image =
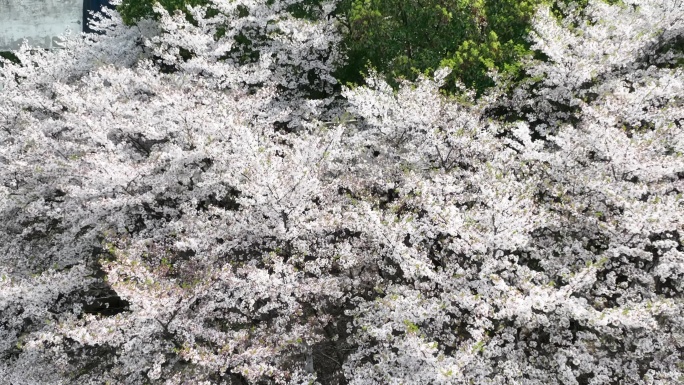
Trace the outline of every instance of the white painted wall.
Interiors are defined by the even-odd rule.
[[[27,39],[30,45],[46,48],[50,48],[59,44],[59,36],[63,34],[69,29],[72,33],[79,34],[82,30],[83,6],[83,0],[0,0],[0,52],[18,48],[21,44],[23,39]]]

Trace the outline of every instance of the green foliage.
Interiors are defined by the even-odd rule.
[[[406,332],[410,334],[416,334],[420,332],[420,328],[415,324],[409,320],[404,320],[404,324],[406,327]]]
[[[322,2],[321,0],[305,0],[289,5],[286,9],[293,17],[303,19],[311,20],[315,20],[317,16],[317,10],[319,10]]]
[[[529,26],[537,6],[547,0],[499,0],[495,1],[477,0],[349,0],[347,15],[349,29],[346,44],[350,56],[349,69],[343,73],[354,81],[359,80],[350,75],[362,66],[367,64],[387,75],[390,82],[397,78],[414,79],[420,73],[428,73],[441,66],[452,67],[452,73],[445,88],[449,91],[454,91],[456,78],[480,92],[494,83],[486,74],[492,69],[516,78],[521,73],[520,58],[530,53],[529,44],[525,38],[529,31]]]
[[[14,63],[19,63],[19,59],[11,52],[4,51],[0,51],[0,57]],[[0,66],[2,65],[0,62]]]
[[[472,349],[472,353],[480,353],[484,351],[485,343],[486,342],[482,340],[480,341],[479,341],[474,345]]]

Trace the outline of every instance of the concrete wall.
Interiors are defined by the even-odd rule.
[[[0,0],[0,51],[5,51],[15,49],[21,45],[22,39],[27,39],[30,45],[46,48],[51,48],[59,44],[59,36],[63,34],[69,29],[72,33],[79,34],[83,29],[83,0]]]

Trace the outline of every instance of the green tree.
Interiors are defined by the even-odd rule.
[[[442,66],[451,67],[453,71],[445,87],[452,92],[457,78],[480,92],[494,83],[486,74],[492,69],[513,76],[520,76],[520,58],[529,52],[529,45],[525,39],[537,5],[547,0],[499,0],[495,1],[477,0],[348,0],[348,33],[346,44],[350,60],[348,67],[343,70],[343,76],[355,81],[353,72],[368,65],[387,75],[390,82],[397,78],[414,79],[419,73],[428,72]]]
[[[0,58],[8,60],[11,62],[18,63],[19,61],[18,59],[12,52],[8,51],[0,51]],[[2,65],[1,61],[0,63],[0,67]]]

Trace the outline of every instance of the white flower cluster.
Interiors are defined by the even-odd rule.
[[[64,50],[45,52],[25,47],[15,53],[22,64],[2,63],[0,77],[0,383],[5,384],[562,384],[675,384],[684,382],[684,55],[684,2],[675,0],[624,1],[612,6],[598,0],[560,20],[540,8],[531,37],[546,60],[528,62],[529,80],[509,93],[495,89],[477,100],[467,91],[453,98],[438,91],[448,69],[395,90],[373,73],[362,87],[340,91],[332,74],[342,60],[333,2],[316,8],[317,21],[294,18],[292,6],[313,7],[308,0],[209,0],[208,5],[172,15],[157,6],[158,21],[145,20],[127,28],[113,10],[97,26],[104,33],[70,40]]]

